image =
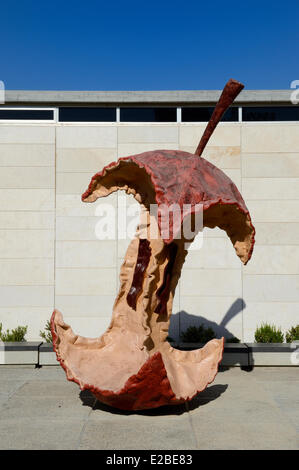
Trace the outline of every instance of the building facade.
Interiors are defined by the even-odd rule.
[[[119,217],[127,207],[132,216],[137,204],[130,196],[115,193],[92,204],[81,203],[81,194],[86,190],[92,175],[117,158],[156,149],[178,149],[194,153],[220,91],[136,92],[53,92],[7,91],[4,104],[0,106],[0,321],[5,329],[28,324],[27,340],[37,340],[54,308],[61,310],[65,319],[79,335],[95,337],[103,333],[109,324],[113,305],[119,286],[119,271],[129,239],[120,236]],[[218,334],[233,335],[244,341],[253,341],[255,328],[263,322],[270,322],[285,330],[299,323],[299,106],[290,104],[290,91],[243,91],[215,131],[202,156],[223,170],[238,187],[250,212],[256,231],[256,243],[252,258],[247,266],[242,266],[226,233],[218,229],[204,229],[202,247],[188,254],[176,292],[170,331],[170,335],[175,338],[190,325],[205,324],[214,328]],[[96,227],[108,203],[113,206],[115,217],[116,237],[104,240],[98,238]]]

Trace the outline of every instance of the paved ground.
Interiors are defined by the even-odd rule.
[[[0,449],[139,449],[185,450],[190,449],[299,449],[299,368],[255,368],[251,373],[234,368],[218,373],[216,380],[187,406],[165,407],[151,411],[130,413],[118,411],[103,405],[96,401],[92,395],[86,392],[81,392],[77,385],[66,380],[64,372],[60,367],[50,366],[38,369],[22,367],[0,366]]]

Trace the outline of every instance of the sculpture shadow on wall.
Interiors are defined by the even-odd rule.
[[[169,336],[176,341],[181,341],[180,334],[190,326],[198,326],[202,324],[207,328],[212,328],[216,335],[216,338],[221,338],[223,335],[226,339],[235,336],[227,327],[230,320],[243,311],[246,306],[245,301],[241,298],[235,299],[235,301],[224,315],[220,323],[219,324],[202,316],[192,315],[183,310],[182,310],[171,316],[169,331]],[[219,372],[223,372],[230,369],[231,366],[223,366],[219,365]],[[253,367],[241,366],[242,370],[249,372],[253,370]],[[235,365],[238,365],[237,360]]]
[[[82,402],[83,406],[88,406],[95,411],[98,410],[113,414],[126,415],[136,415],[153,416],[176,415],[180,415],[205,405],[221,396],[225,392],[228,387],[228,384],[217,384],[209,386],[203,391],[197,395],[189,402],[184,403],[180,405],[176,405],[162,406],[158,408],[128,411],[111,407],[100,402],[95,398],[89,390],[81,391],[79,395]]]
[[[192,315],[183,310],[182,310],[171,316],[169,331],[169,336],[173,338],[177,341],[180,340],[180,334],[190,326],[198,326],[203,323],[206,328],[212,328],[215,333],[217,338],[221,338],[223,336],[226,338],[232,337],[235,335],[227,329],[227,324],[237,315],[242,312],[246,305],[244,300],[242,298],[238,298],[231,306],[225,314],[219,324],[206,318],[202,316]]]

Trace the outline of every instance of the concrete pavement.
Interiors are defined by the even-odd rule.
[[[40,369],[16,366],[0,366],[0,449],[106,449],[110,450],[135,449],[177,450],[200,449],[299,449],[299,369],[295,367],[256,367],[253,371],[248,372],[235,368],[219,372],[214,382],[203,392],[188,404],[175,407],[165,407],[142,412],[123,412],[101,404],[87,391],[81,392],[77,385],[66,380],[64,371],[58,366],[44,366]]]

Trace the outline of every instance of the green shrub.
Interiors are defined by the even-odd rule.
[[[283,334],[280,328],[276,328],[275,325],[271,325],[266,323],[262,323],[261,326],[256,329],[255,334],[255,342],[260,343],[283,343]]]
[[[294,341],[299,340],[299,323],[297,326],[293,327],[290,328],[286,333],[286,342],[289,343],[293,342]]]
[[[50,321],[48,320],[45,327],[45,331],[44,332],[40,331],[40,336],[48,343],[52,343],[52,337]]]
[[[202,323],[199,327],[193,326],[188,327],[187,330],[181,333],[181,338],[183,342],[192,343],[205,343],[209,341],[210,340],[215,338],[215,333],[212,328],[205,328],[203,324]]]
[[[19,326],[11,331],[11,333],[7,328],[6,332],[2,332],[2,323],[0,323],[0,340],[4,342],[19,342],[26,341],[25,336],[27,332],[28,326]]]
[[[240,343],[240,339],[236,338],[238,337],[231,336],[233,337],[227,338],[226,337],[225,342],[228,343]]]

